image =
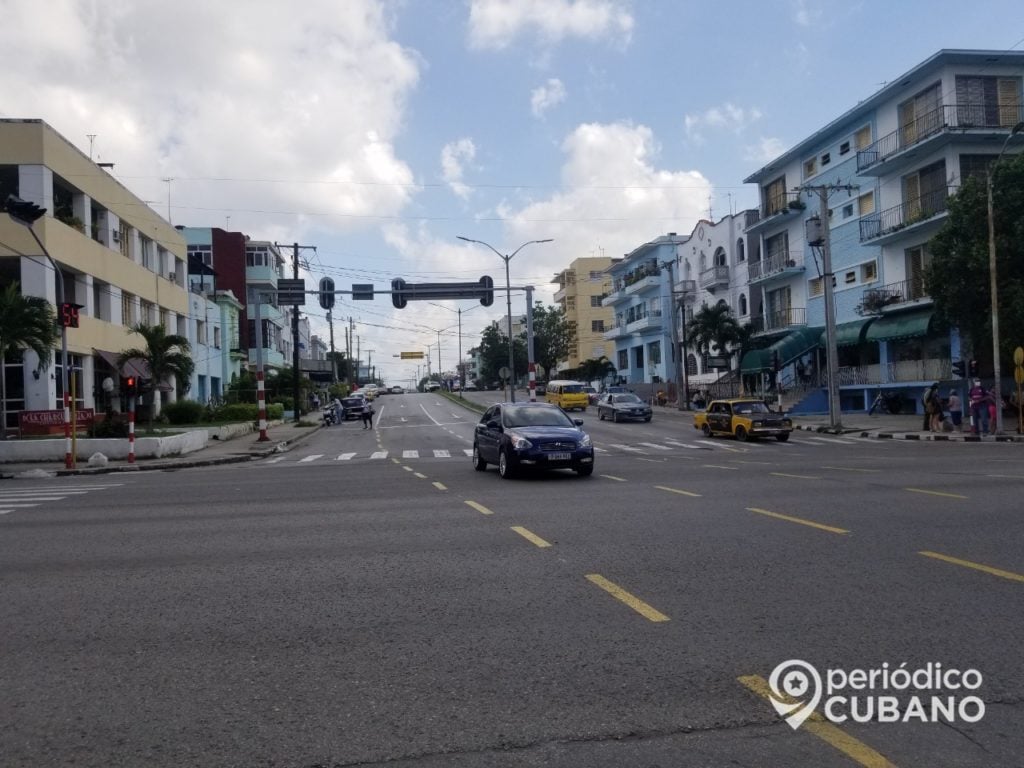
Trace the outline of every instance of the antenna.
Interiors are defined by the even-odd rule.
[[[93,158],[93,144],[97,134],[87,134],[87,138],[89,139],[89,158],[91,162]]]

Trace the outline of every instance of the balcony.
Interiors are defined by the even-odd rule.
[[[805,268],[802,257],[794,257],[789,254],[769,254],[764,260],[748,264],[748,279],[749,283],[761,282],[804,272]]]
[[[861,243],[871,241],[882,245],[919,229],[920,225],[933,220],[947,212],[949,196],[956,190],[946,187],[908,201],[880,212],[863,217],[859,222]]]
[[[857,169],[859,174],[876,176],[895,172],[919,158],[920,153],[912,151],[927,144],[930,151],[950,142],[958,135],[968,136],[973,140],[990,136],[1008,135],[1012,126],[1024,119],[1024,105],[1001,105],[993,103],[943,105],[919,117],[915,120],[882,137],[865,149],[857,152]]]
[[[661,277],[659,273],[655,275],[651,275],[637,276],[632,283],[626,286],[625,291],[625,295],[632,295],[644,292],[652,288],[658,287],[661,282]]]
[[[645,317],[638,318],[626,323],[625,328],[626,332],[631,334],[646,331],[652,329],[660,329],[662,325],[662,312],[659,310],[650,311]]]
[[[806,202],[800,197],[800,193],[786,193],[770,196],[764,200],[760,209],[755,215],[747,215],[745,233],[752,233],[760,231],[778,223],[786,221],[790,214],[802,214],[806,209]]]
[[[627,298],[627,295],[624,287],[621,287],[616,290],[613,290],[606,294],[601,300],[601,306],[604,307],[610,306],[622,301]]]
[[[729,284],[730,273],[729,266],[713,266],[701,272],[699,278],[699,282],[701,289],[705,289],[713,293],[718,288],[727,288]]]
[[[604,331],[602,335],[603,340],[607,341],[612,340],[630,335],[626,328],[626,324],[622,323],[616,323]]]
[[[861,302],[855,310],[862,315],[877,315],[884,314],[888,309],[904,308],[909,304],[920,304],[930,302],[931,298],[925,289],[923,277],[916,277],[878,287],[864,290]]]
[[[753,317],[751,323],[751,327],[753,335],[773,333],[787,330],[796,327],[806,326],[806,308],[787,308],[769,313],[763,317]]]

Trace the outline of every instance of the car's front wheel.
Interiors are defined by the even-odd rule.
[[[708,423],[702,424],[702,432],[705,437],[709,437],[712,435],[712,431]]]
[[[598,411],[598,415],[599,421],[603,421],[605,417],[604,418],[604,413],[599,407]]]
[[[581,465],[575,468],[575,472],[581,477],[588,477],[592,475],[594,470],[594,464],[587,464],[585,465]]]
[[[741,426],[737,426],[735,430],[735,436],[738,441],[742,442],[746,442],[749,437],[747,430]]]
[[[483,460],[479,452],[479,447],[474,443],[472,458],[474,468],[478,471],[486,471],[487,464],[485,460]]]
[[[499,454],[498,469],[499,475],[504,479],[510,479],[514,477],[515,473],[514,465],[507,449],[502,449]]]
[[[780,442],[787,442],[790,436],[789,433],[781,433],[776,435],[776,439]]]
[[[612,414],[612,419],[613,423],[617,423],[619,420],[617,411],[613,411]]]
[[[652,417],[648,416],[649,417],[645,417],[644,420],[646,422],[650,422],[652,419]]]

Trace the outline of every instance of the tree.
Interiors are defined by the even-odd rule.
[[[588,382],[593,381],[604,381],[610,377],[614,377],[617,372],[617,370],[613,363],[604,355],[599,358],[592,358],[581,362],[574,375],[581,380]]]
[[[549,374],[557,368],[558,362],[568,357],[570,331],[564,310],[556,305],[545,308],[538,301],[533,310],[534,352],[535,362],[543,367]]]
[[[965,180],[959,191],[948,200],[948,215],[942,227],[928,245],[932,257],[924,272],[925,288],[940,318],[957,327],[970,343],[973,356],[989,360],[992,334],[987,209],[987,182],[985,178],[972,177]],[[1024,153],[1002,160],[994,170],[993,201],[997,263],[1001,360],[1008,364],[1014,348],[1024,343]]]
[[[508,366],[508,340],[499,330],[497,324],[491,324],[485,328],[481,336],[480,351],[480,376],[487,383],[501,379],[498,372],[502,366]],[[518,338],[513,341],[513,350],[516,372],[521,375],[527,371],[525,344],[522,339]]]
[[[39,357],[37,372],[48,366],[58,337],[55,309],[45,298],[33,296],[25,296],[20,293],[18,283],[12,281],[0,293],[0,418],[4,419],[0,431],[0,438],[6,438],[6,404],[7,400],[5,368],[7,356],[19,350],[30,349]]]
[[[172,376],[176,377],[179,391],[188,391],[190,384],[190,377],[194,369],[194,363],[190,355],[191,350],[189,341],[183,336],[175,334],[167,334],[162,325],[151,326],[144,323],[139,323],[131,328],[129,332],[141,335],[147,344],[144,348],[130,348],[121,352],[119,356],[118,367],[122,370],[129,360],[142,360],[148,367],[152,378],[150,384],[154,393],[160,384],[164,383]],[[151,432],[155,408],[150,408],[148,428]]]
[[[704,305],[687,322],[686,330],[688,341],[701,354],[710,354],[713,345],[722,354],[727,354],[729,346],[739,343],[743,338],[743,333],[740,325],[727,304],[721,303],[712,306]]]

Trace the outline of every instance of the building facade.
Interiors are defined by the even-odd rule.
[[[574,260],[567,268],[556,275],[551,282],[558,286],[553,299],[564,312],[570,332],[569,352],[567,359],[559,364],[560,370],[577,368],[583,360],[606,358],[613,360],[615,352],[614,343],[604,337],[605,332],[611,327],[614,315],[610,307],[602,305],[603,298],[610,291],[611,279],[606,270],[618,260],[607,257],[587,257]]]

